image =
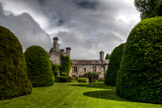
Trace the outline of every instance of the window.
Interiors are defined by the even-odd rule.
[[[86,68],[84,68],[84,72],[86,73]]]
[[[93,66],[93,72],[96,72],[96,66]]]
[[[82,78],[83,76],[84,75],[79,75],[79,78]]]
[[[75,65],[74,70],[74,72],[77,72],[77,67]]]
[[[75,75],[72,75],[72,77],[75,77]]]

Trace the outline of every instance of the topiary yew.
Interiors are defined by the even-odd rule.
[[[51,62],[46,51],[41,47],[39,46],[32,46],[28,48],[27,48],[24,54],[25,54],[25,58],[27,63],[27,70],[28,76],[32,83],[34,87],[50,86],[53,85],[54,81],[54,75],[52,69]]]
[[[118,46],[112,51],[110,58],[110,61],[108,69],[106,73],[105,82],[106,86],[107,85],[115,86],[116,85],[116,81],[117,71],[119,70],[120,66],[120,64],[123,53],[124,44],[122,44]]]
[[[32,86],[30,82],[27,77],[26,63],[25,60],[22,47],[19,41],[15,35],[9,30],[1,26],[0,27],[0,99],[5,99],[20,96],[24,95],[29,94],[32,92]]]
[[[131,32],[127,40],[127,42],[125,46],[122,59],[120,68],[117,75],[117,94],[123,97],[133,100],[147,102],[158,103],[162,103],[161,89],[162,85],[162,75],[161,77],[162,71],[162,17],[155,17],[157,18],[146,19],[139,23]]]

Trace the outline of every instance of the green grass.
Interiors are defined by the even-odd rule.
[[[15,98],[6,100],[0,100],[0,108],[161,108],[161,104],[154,104],[146,103],[134,102],[118,97],[115,92],[115,87],[109,86],[107,86],[102,83],[82,84],[84,83],[55,83],[54,86],[44,87],[40,87],[34,88],[32,94],[25,96]]]

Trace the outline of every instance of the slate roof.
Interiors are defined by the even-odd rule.
[[[73,64],[76,65],[96,65],[109,64],[109,60],[105,60],[104,59],[103,64],[101,60],[72,60]]]

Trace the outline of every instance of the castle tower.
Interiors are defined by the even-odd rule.
[[[53,40],[53,51],[57,51],[58,53],[59,49],[58,38],[59,37],[54,37]]]
[[[102,50],[100,53],[100,60],[102,60],[103,62],[104,58],[104,52]]]
[[[58,43],[58,37],[54,37],[53,40],[53,48],[51,48],[49,58],[50,56],[50,60],[54,63],[52,64],[59,64],[60,66],[60,56],[59,47],[60,45]]]
[[[69,47],[67,47],[66,50],[66,56],[69,56],[70,57],[71,48]]]

